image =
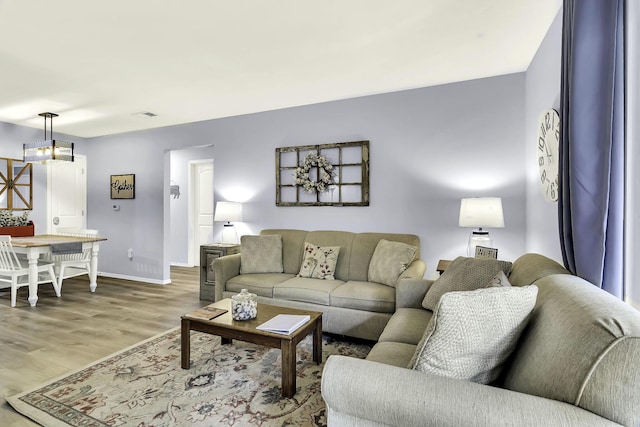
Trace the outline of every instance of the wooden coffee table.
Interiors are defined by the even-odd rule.
[[[248,321],[236,321],[231,318],[231,299],[224,299],[208,306],[228,310],[226,313],[209,320],[192,317],[188,314],[183,315],[181,319],[181,368],[190,369],[190,331],[197,331],[220,336],[223,344],[230,344],[234,339],[275,348],[281,348],[282,370],[282,396],[291,398],[296,392],[296,345],[309,334],[313,334],[313,360],[320,365],[322,361],[322,313],[275,306],[258,303],[258,314],[256,318]],[[310,315],[310,320],[289,335],[267,332],[255,328],[279,314],[293,314]]]

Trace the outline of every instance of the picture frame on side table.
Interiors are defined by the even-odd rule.
[[[110,177],[111,199],[135,199],[135,174],[121,174],[119,175],[111,175]]]
[[[476,246],[475,254],[475,258],[490,259],[497,259],[498,253],[498,249],[496,248],[492,248],[480,246]]]

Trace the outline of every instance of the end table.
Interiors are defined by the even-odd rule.
[[[439,260],[436,270],[440,275],[447,269],[452,262],[452,260],[441,260],[443,259]]]
[[[224,256],[240,253],[240,244],[213,243],[213,244],[200,245],[200,300],[211,301],[215,301],[215,272],[213,268],[213,263],[215,259]]]

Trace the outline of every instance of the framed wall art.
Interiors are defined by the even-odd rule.
[[[33,206],[32,177],[32,163],[26,163],[19,159],[4,158],[0,158],[0,210],[31,210]]]
[[[276,206],[369,206],[369,141],[356,141],[328,144],[287,147],[276,148]]]
[[[135,199],[135,174],[122,174],[120,175],[111,175],[110,180],[111,195],[111,199]]]

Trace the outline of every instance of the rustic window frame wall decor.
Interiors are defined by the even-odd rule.
[[[20,159],[0,158],[0,210],[33,210],[32,175],[33,171],[31,163],[24,162]]]
[[[337,143],[276,148],[275,152],[276,156],[276,206],[369,206],[369,141],[354,141]],[[303,175],[306,183],[313,187],[311,191],[307,191],[302,184],[296,182],[298,177]],[[331,183],[325,187],[321,178],[331,173]]]

